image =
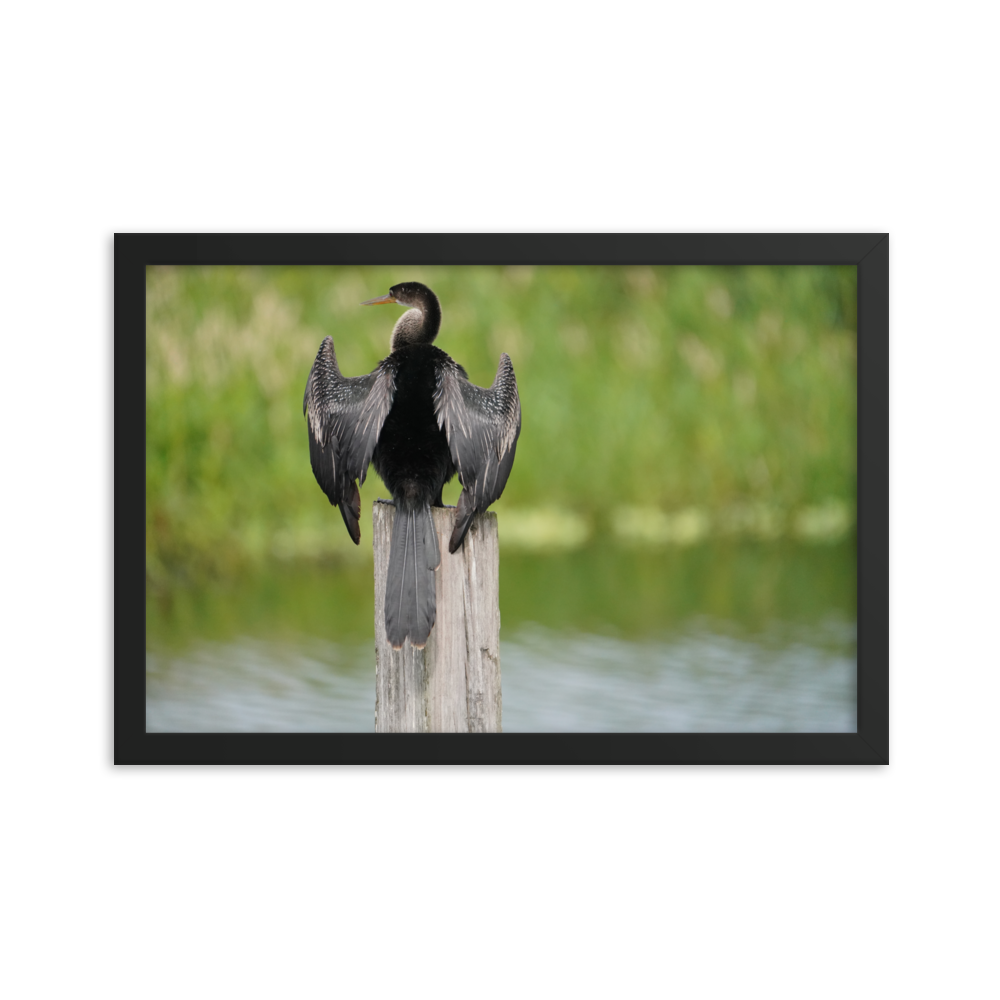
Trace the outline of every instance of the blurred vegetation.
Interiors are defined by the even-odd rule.
[[[153,267],[147,271],[146,467],[147,575],[153,584],[236,575],[266,561],[328,558],[370,560],[370,502],[386,492],[374,471],[362,489],[363,542],[357,549],[312,476],[301,406],[306,376],[322,338],[332,334],[344,374],[368,373],[385,354],[399,308],[361,308],[359,303],[404,280],[424,280],[441,298],[444,316],[437,344],[465,366],[473,382],[491,384],[501,350],[511,354],[522,400],[523,425],[513,472],[498,510],[503,549],[578,549],[601,539],[641,548],[691,544],[712,538],[834,542],[850,536],[856,491],[856,269],[852,267],[402,267]],[[456,502],[457,479],[445,490],[445,503]]]

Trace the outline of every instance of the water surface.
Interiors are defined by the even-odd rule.
[[[608,546],[561,555],[503,555],[501,566],[501,657],[504,731],[851,732],[856,728],[856,637],[854,547],[745,544],[642,553]],[[147,604],[147,727],[148,731],[229,732],[374,731],[373,601],[370,564],[363,563],[275,568],[232,585],[189,587],[150,594]]]

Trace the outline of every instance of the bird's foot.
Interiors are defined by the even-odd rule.
[[[379,503],[388,505],[395,506],[394,500],[389,500],[381,498],[376,498],[376,502]]]

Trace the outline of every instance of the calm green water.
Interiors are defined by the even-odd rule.
[[[642,552],[606,544],[562,555],[503,554],[501,565],[501,651],[504,731],[519,731],[855,731],[856,721],[856,562],[853,542],[827,546],[786,543],[709,544]],[[374,725],[373,585],[370,562],[288,565],[230,584],[155,592],[147,597],[147,728],[151,731],[373,731]]]

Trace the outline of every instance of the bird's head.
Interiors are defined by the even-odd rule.
[[[404,282],[391,287],[388,294],[365,301],[361,305],[395,304],[420,308],[423,312],[423,304],[430,298],[435,298],[434,293],[426,286],[418,282]]]
[[[391,351],[409,344],[422,343],[431,343],[435,338],[440,326],[441,314],[440,305],[436,295],[426,286],[418,282],[404,282],[391,287],[388,294],[365,301],[362,305],[394,304],[409,307],[396,323],[392,334]]]

